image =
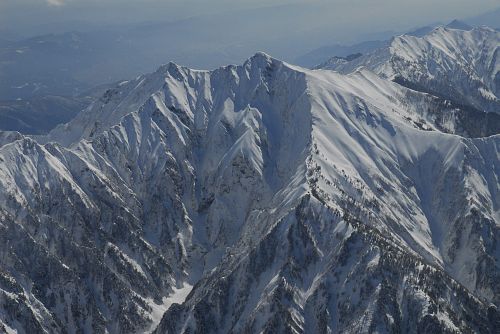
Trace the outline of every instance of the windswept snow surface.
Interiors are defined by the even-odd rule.
[[[444,127],[443,116],[457,111],[453,106],[440,104],[433,96],[406,88],[364,68],[345,75],[327,70],[305,70],[258,52],[243,64],[210,71],[196,71],[170,63],[152,73],[124,83],[106,92],[101,98],[66,125],[57,128],[44,138],[8,137],[0,148],[0,322],[18,331],[131,333],[155,329],[156,333],[292,332],[296,333],[435,332],[453,331],[487,333],[499,325],[499,209],[500,135],[471,135],[454,118]]]

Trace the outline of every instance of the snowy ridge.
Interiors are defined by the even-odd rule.
[[[302,69],[258,52],[243,64],[210,71],[197,71],[169,64],[152,73],[114,87],[71,122],[36,140],[20,136],[6,140],[0,151],[0,254],[16,254],[0,257],[0,320],[4,327],[26,332],[139,332],[156,329],[157,333],[201,332],[208,333],[247,332],[317,332],[352,333],[416,329],[420,332],[455,331],[486,333],[499,323],[498,248],[500,205],[498,181],[500,136],[460,127],[456,120],[443,122],[443,114],[456,111],[453,106],[439,104],[433,96],[406,88],[365,69],[344,75],[331,71]],[[16,321],[14,308],[32,310]]]
[[[396,37],[392,40],[389,46],[376,50],[351,61],[341,60],[334,58],[319,66],[319,68],[335,70],[344,73],[349,73],[362,66],[367,68],[384,77],[414,89],[427,92],[462,104],[466,104],[483,111],[499,113],[500,107],[500,56],[500,32],[486,27],[480,27],[469,30],[463,30],[446,27],[439,27],[423,37],[404,35]]]

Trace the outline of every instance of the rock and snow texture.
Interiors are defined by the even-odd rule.
[[[499,246],[500,228],[500,135],[482,136],[482,132],[460,127],[454,119],[445,123],[443,114],[456,112],[452,105],[440,104],[433,96],[405,88],[364,69],[344,75],[328,70],[305,70],[258,53],[240,66],[228,66],[212,71],[196,71],[172,64],[111,89],[73,121],[36,140],[16,134],[1,135],[0,160],[0,329],[4,331],[62,333],[132,333],[150,331],[158,333],[355,333],[388,332],[443,333],[464,332],[489,333],[500,326]]]
[[[500,113],[500,32],[486,27],[479,27],[471,29],[457,29],[457,24],[452,24],[446,27],[439,27],[423,37],[404,35],[393,38],[389,45],[350,61],[334,57],[318,68],[337,70],[342,73],[349,73],[360,67],[365,67],[386,78],[393,80],[413,89],[429,93],[452,101],[458,104],[469,105],[474,108],[483,111]]]

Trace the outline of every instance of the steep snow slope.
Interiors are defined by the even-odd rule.
[[[398,99],[405,93],[397,85],[388,83],[367,72],[356,73],[348,77],[326,72],[305,72],[311,113],[311,134],[308,157],[303,168],[307,181],[307,194],[292,201],[280,201],[281,214],[274,209],[260,211],[258,216],[267,221],[267,229],[261,228],[262,220],[248,222],[250,228],[239,244],[231,249],[217,270],[202,281],[183,305],[169,309],[157,332],[176,332],[190,329],[195,332],[328,332],[359,332],[396,330],[426,332],[449,330],[487,332],[488,328],[456,322],[468,312],[463,309],[484,309],[472,299],[449,301],[446,307],[439,302],[453,289],[444,277],[437,278],[433,273],[427,284],[420,280],[421,294],[414,291],[413,280],[435,272],[431,263],[446,270],[470,289],[489,301],[498,299],[497,241],[498,237],[498,136],[476,142],[459,137],[415,129],[404,116],[409,110]],[[386,248],[388,240],[363,239],[369,233],[389,237],[404,248],[404,256]],[[491,203],[476,209],[479,192],[492,199]],[[489,323],[487,313],[473,312],[479,322]],[[471,174],[478,173],[477,184],[467,185],[469,170]],[[287,189],[276,194],[275,199],[293,191],[297,185],[292,183]],[[365,250],[352,256],[351,242]],[[482,166],[469,166],[480,157],[487,162]],[[354,219],[362,224],[343,225]],[[477,149],[484,145],[490,147],[483,153]],[[400,258],[391,264],[387,260]]]
[[[394,38],[388,47],[384,47],[351,61],[333,58],[318,67],[325,69],[331,69],[344,73],[352,72],[358,67],[363,66],[386,78],[400,83],[413,89],[430,93],[453,101],[459,104],[467,104],[477,109],[490,112],[500,112],[500,32],[486,27],[481,27],[468,30],[455,29],[448,27],[440,27],[423,37],[404,35]]]
[[[155,329],[162,311],[167,310],[156,332],[363,332],[400,330],[405,332],[468,331],[485,333],[499,325],[499,186],[499,136],[472,136],[452,122],[443,122],[443,113],[454,112],[453,106],[441,105],[430,95],[412,91],[363,69],[345,76],[331,71],[309,71],[258,53],[240,66],[227,66],[214,71],[194,71],[170,63],[156,72],[118,85],[69,123],[36,142],[30,138],[6,136],[0,151],[0,195],[1,221],[0,246],[0,319],[4,327],[27,332],[135,332]]]

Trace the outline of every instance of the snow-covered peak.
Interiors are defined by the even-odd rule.
[[[488,54],[492,53],[498,46],[500,39],[500,33],[488,27],[476,27],[469,30],[462,30],[453,28],[446,26],[439,26],[424,37],[418,37],[410,35],[402,35],[394,38],[391,46],[393,50],[393,54],[397,55],[398,52],[407,51],[414,49],[413,58],[419,57],[432,56],[431,54],[425,54],[425,51],[429,52],[433,49],[437,49],[453,59],[466,62],[472,61],[474,57],[485,52]],[[477,47],[482,45],[486,50]],[[404,45],[405,42],[409,44]]]
[[[482,111],[499,112],[500,108],[500,87],[499,83],[500,71],[500,33],[487,27],[476,27],[470,30],[465,30],[442,26],[421,37],[404,35],[393,38],[389,46],[377,50],[351,61],[341,61],[334,59],[325,63],[321,68],[334,70],[344,73],[349,73],[362,66],[367,68],[384,77],[398,82],[413,89],[430,93],[461,104],[467,104]]]
[[[457,19],[454,19],[454,20],[447,24],[446,26],[447,28],[463,30],[472,30],[473,28],[473,27],[464,22]]]
[[[212,104],[216,98],[222,98],[222,96],[213,96],[214,88],[218,91],[216,95],[223,93],[237,95],[248,95],[248,85],[252,86],[254,90],[263,85],[267,85],[273,76],[277,75],[276,71],[298,69],[293,66],[271,57],[260,51],[239,66],[227,66],[211,71],[193,70],[171,62],[158,68],[155,72],[137,77],[136,79],[121,83],[117,86],[105,92],[101,98],[67,124],[61,125],[52,131],[49,135],[39,138],[39,142],[55,141],[67,146],[75,143],[84,138],[91,138],[113,125],[118,123],[122,117],[141,108],[152,95],[167,92],[167,105],[187,112],[193,118],[196,111],[201,103]],[[201,91],[200,98],[193,96]]]
[[[257,52],[248,59],[249,62],[257,62],[257,64],[264,65],[276,60],[268,54],[264,52],[260,51],[258,52]]]
[[[0,131],[0,147],[4,145],[8,144],[12,142],[20,139],[23,137],[19,132],[15,131]]]

